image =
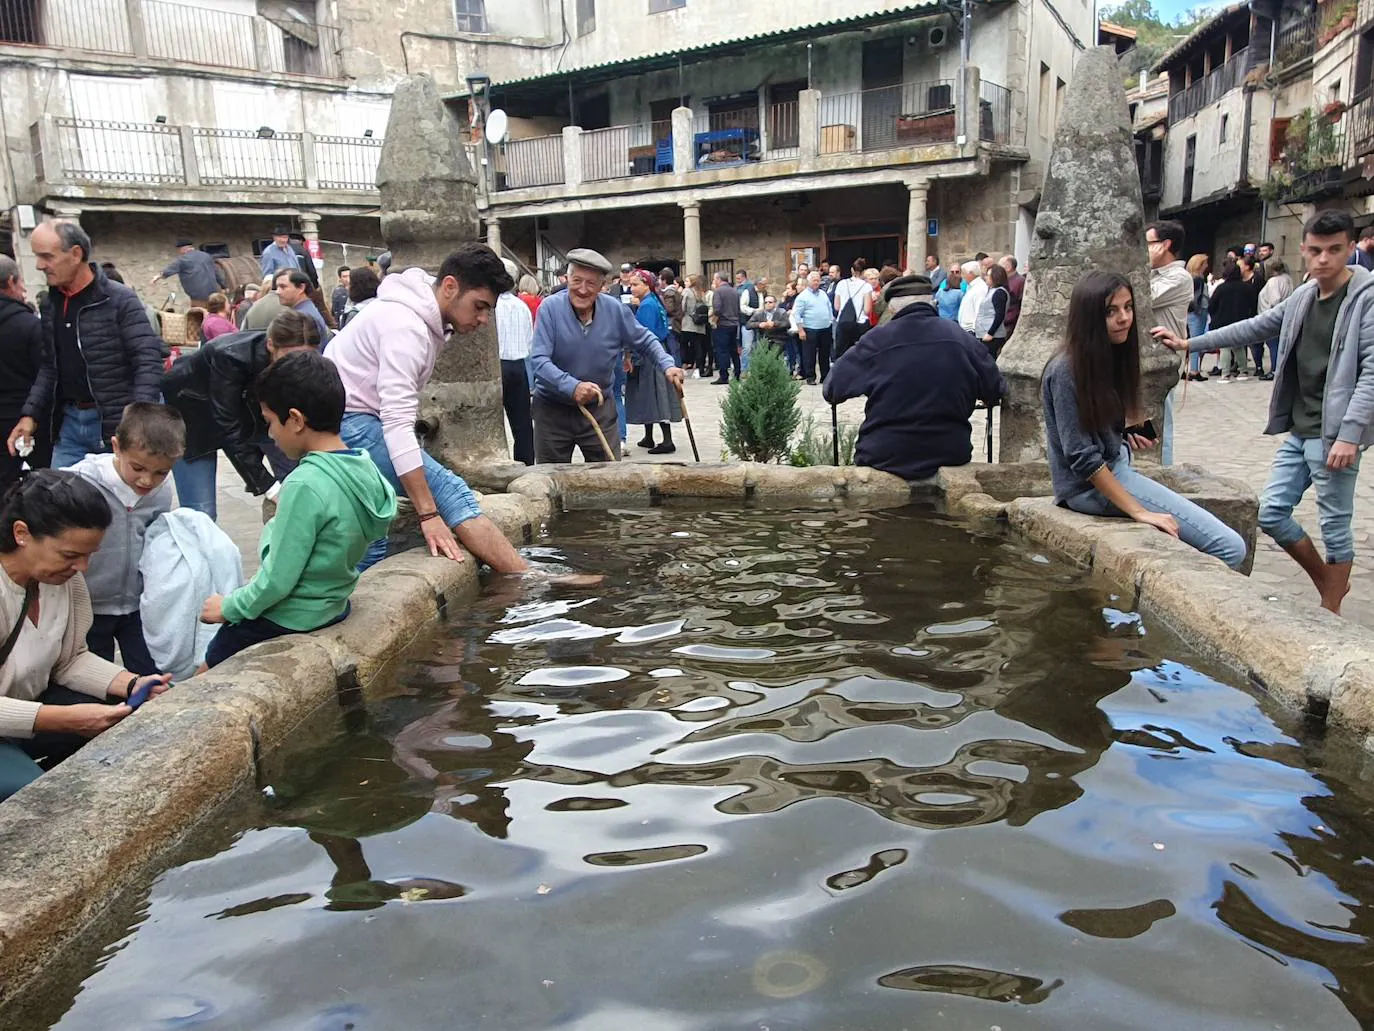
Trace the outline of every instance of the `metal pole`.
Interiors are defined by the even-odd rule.
[[[838,468],[840,464],[839,449],[839,438],[837,404],[831,403],[832,415],[832,448],[833,464]]]
[[[807,88],[812,90],[813,86],[812,64],[813,50],[813,44],[809,41],[807,44]]]

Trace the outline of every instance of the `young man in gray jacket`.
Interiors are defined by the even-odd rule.
[[[1347,265],[1357,237],[1352,218],[1345,211],[1321,211],[1304,226],[1302,249],[1310,279],[1281,303],[1258,316],[1187,341],[1165,328],[1155,328],[1153,335],[1172,349],[1205,352],[1264,341],[1278,335],[1279,345],[1266,434],[1288,434],[1276,454],[1259,507],[1259,525],[1302,566],[1317,587],[1323,607],[1337,614],[1348,588],[1354,553],[1351,523],[1355,484],[1362,451],[1374,442],[1374,276],[1362,267]],[[1292,513],[1310,485],[1316,488],[1321,533],[1326,551],[1325,563]]]

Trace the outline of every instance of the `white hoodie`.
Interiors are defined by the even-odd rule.
[[[374,303],[366,305],[331,342],[324,356],[336,364],[346,391],[346,412],[374,415],[381,420],[387,449],[397,476],[403,475],[422,467],[421,447],[415,435],[420,395],[432,374],[437,357],[446,340],[443,321],[433,289],[434,279],[419,266],[383,278]]]

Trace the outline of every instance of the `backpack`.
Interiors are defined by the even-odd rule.
[[[699,301],[694,308],[691,314],[693,322],[700,324],[704,324],[709,320],[710,314],[710,310],[707,304],[703,301]]]

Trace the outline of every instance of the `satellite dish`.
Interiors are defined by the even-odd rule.
[[[506,137],[508,126],[508,119],[506,114],[503,110],[497,109],[491,112],[487,119],[486,128],[486,137],[493,144],[500,144]]]

